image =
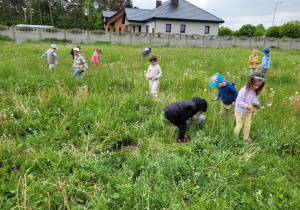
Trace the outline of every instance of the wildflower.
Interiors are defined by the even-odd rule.
[[[298,95],[298,92],[294,93],[297,95]]]
[[[276,91],[272,91],[272,94],[276,93],[274,92]]]
[[[148,92],[145,93],[148,94]]]
[[[274,88],[270,88],[271,92],[273,89]]]
[[[184,76],[188,75],[186,74],[188,73],[184,73]]]
[[[204,89],[204,91],[207,91],[207,89]]]
[[[270,107],[272,106],[272,103],[271,103],[266,106]]]

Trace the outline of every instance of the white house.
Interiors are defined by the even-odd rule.
[[[160,0],[156,0],[156,8],[152,10],[143,9],[139,9],[125,8],[123,19],[123,23],[128,31],[135,32],[177,34],[186,34],[190,35],[194,34],[203,35],[218,35],[219,25],[225,21],[201,9],[190,3],[185,0],[169,0],[163,3],[162,4]]]

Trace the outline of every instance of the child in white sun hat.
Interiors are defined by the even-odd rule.
[[[42,59],[46,56],[47,56],[47,60],[49,64],[49,70],[53,69],[52,68],[56,67],[57,63],[55,59],[56,59],[60,60],[55,51],[57,49],[58,49],[56,45],[54,44],[52,44],[48,50],[42,55],[41,59]]]

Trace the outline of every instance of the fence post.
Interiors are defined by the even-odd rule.
[[[203,48],[205,44],[205,36],[204,35],[202,36],[203,40]]]
[[[279,47],[279,42],[280,38],[277,38],[277,47]]]
[[[64,39],[66,40],[67,39],[66,34],[66,29],[63,29]]]
[[[292,49],[292,44],[294,39],[291,39],[290,49]]]
[[[38,28],[39,34],[39,40],[42,40],[41,29],[42,28]]]
[[[188,46],[188,34],[186,34],[186,46]]]
[[[89,34],[89,29],[87,29],[87,43],[90,43]]]
[[[236,45],[236,36],[234,36],[234,45]]]
[[[111,31],[109,31],[109,41],[111,44]]]
[[[221,38],[222,37],[218,36],[219,41],[218,45],[220,48],[221,42]]]
[[[15,30],[14,26],[12,26],[12,32],[13,40],[16,41]]]
[[[149,37],[149,45],[153,44],[152,43],[152,33],[148,33]]]
[[[168,34],[168,45],[170,45],[170,34]]]
[[[264,43],[263,48],[265,48],[266,39],[267,37],[264,38]]]
[[[251,36],[249,39],[249,49],[251,45]]]
[[[130,32],[130,43],[132,46],[132,32]]]

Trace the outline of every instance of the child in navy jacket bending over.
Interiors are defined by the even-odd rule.
[[[191,118],[196,114],[201,114],[207,110],[207,104],[206,100],[202,99],[199,97],[194,97],[191,101],[189,100],[181,101],[177,101],[170,104],[163,109],[165,112],[165,116],[168,120],[179,128],[177,142],[180,143],[190,143],[185,140],[185,133],[187,128],[187,124],[186,121],[190,118]]]

